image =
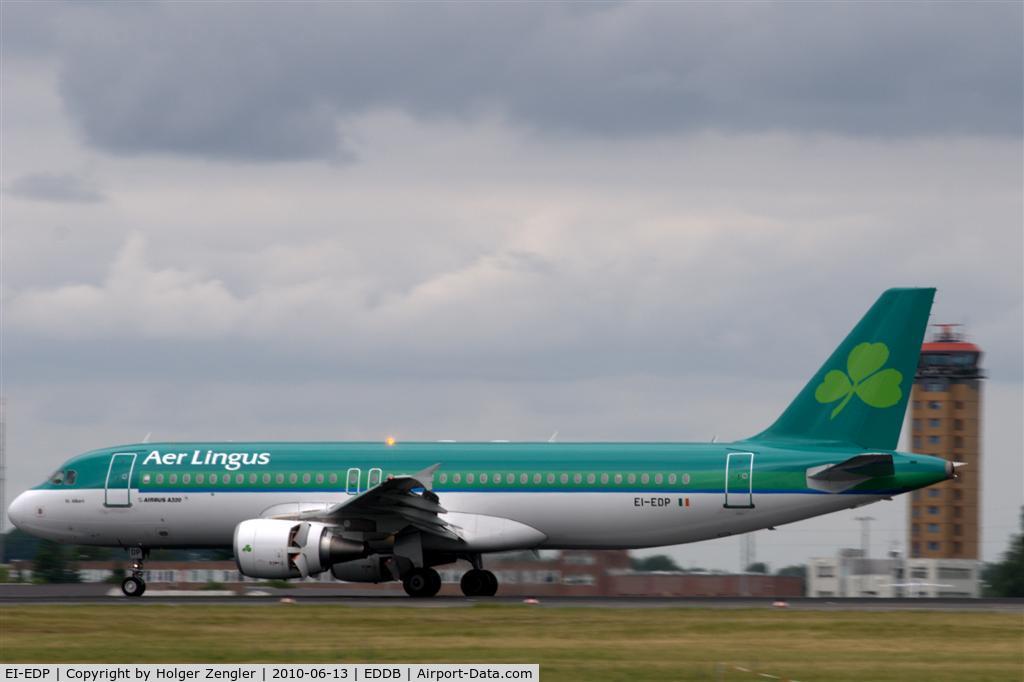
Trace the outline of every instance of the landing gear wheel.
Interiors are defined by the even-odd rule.
[[[145,582],[140,577],[132,576],[124,579],[121,585],[121,589],[125,596],[132,597],[140,597],[145,592],[146,586]]]
[[[442,580],[440,574],[436,570],[432,569],[427,569],[431,577],[431,596],[435,595],[440,591],[442,584]]]
[[[496,593],[498,585],[497,579],[492,572],[486,570],[476,569],[471,569],[464,574],[460,582],[460,586],[464,595],[469,596],[492,596]]]
[[[481,596],[495,596],[499,585],[496,577],[490,570],[483,570],[487,583],[487,587]]]
[[[403,586],[407,594],[412,597],[432,597],[436,595],[441,586],[441,579],[438,573],[434,569],[428,568],[415,568],[403,580]]]

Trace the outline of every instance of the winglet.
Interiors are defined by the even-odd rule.
[[[410,476],[414,480],[422,485],[425,490],[432,490],[433,486],[433,477],[435,472],[441,465],[441,463],[437,463],[424,469],[417,473]]]

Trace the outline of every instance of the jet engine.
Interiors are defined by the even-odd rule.
[[[307,576],[328,570],[335,563],[355,560],[366,555],[367,551],[364,544],[347,540],[334,533],[330,527],[322,523],[293,521],[277,519],[252,519],[241,522],[235,529],[233,547],[239,571],[245,576],[269,579],[282,579]]]

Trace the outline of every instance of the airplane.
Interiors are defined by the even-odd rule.
[[[729,443],[613,442],[396,442],[390,437],[383,442],[147,442],[97,449],[70,459],[45,482],[17,496],[7,511],[12,524],[28,533],[60,542],[125,548],[133,568],[122,584],[123,594],[137,598],[145,592],[143,562],[152,548],[232,548],[241,575],[262,579],[306,578],[329,571],[338,580],[360,582],[400,581],[410,597],[433,597],[442,585],[435,567],[466,559],[470,566],[460,580],[465,596],[494,596],[499,580],[483,566],[484,554],[513,550],[574,549],[629,549],[680,544],[750,532],[879,501],[955,477],[960,463],[925,454],[895,451],[935,291],[931,287],[886,290],[773,424],[755,436]]]

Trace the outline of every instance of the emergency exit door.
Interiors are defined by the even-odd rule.
[[[752,494],[754,453],[748,452],[735,452],[727,454],[725,469],[725,496],[724,507],[731,508],[753,508],[754,504]]]

